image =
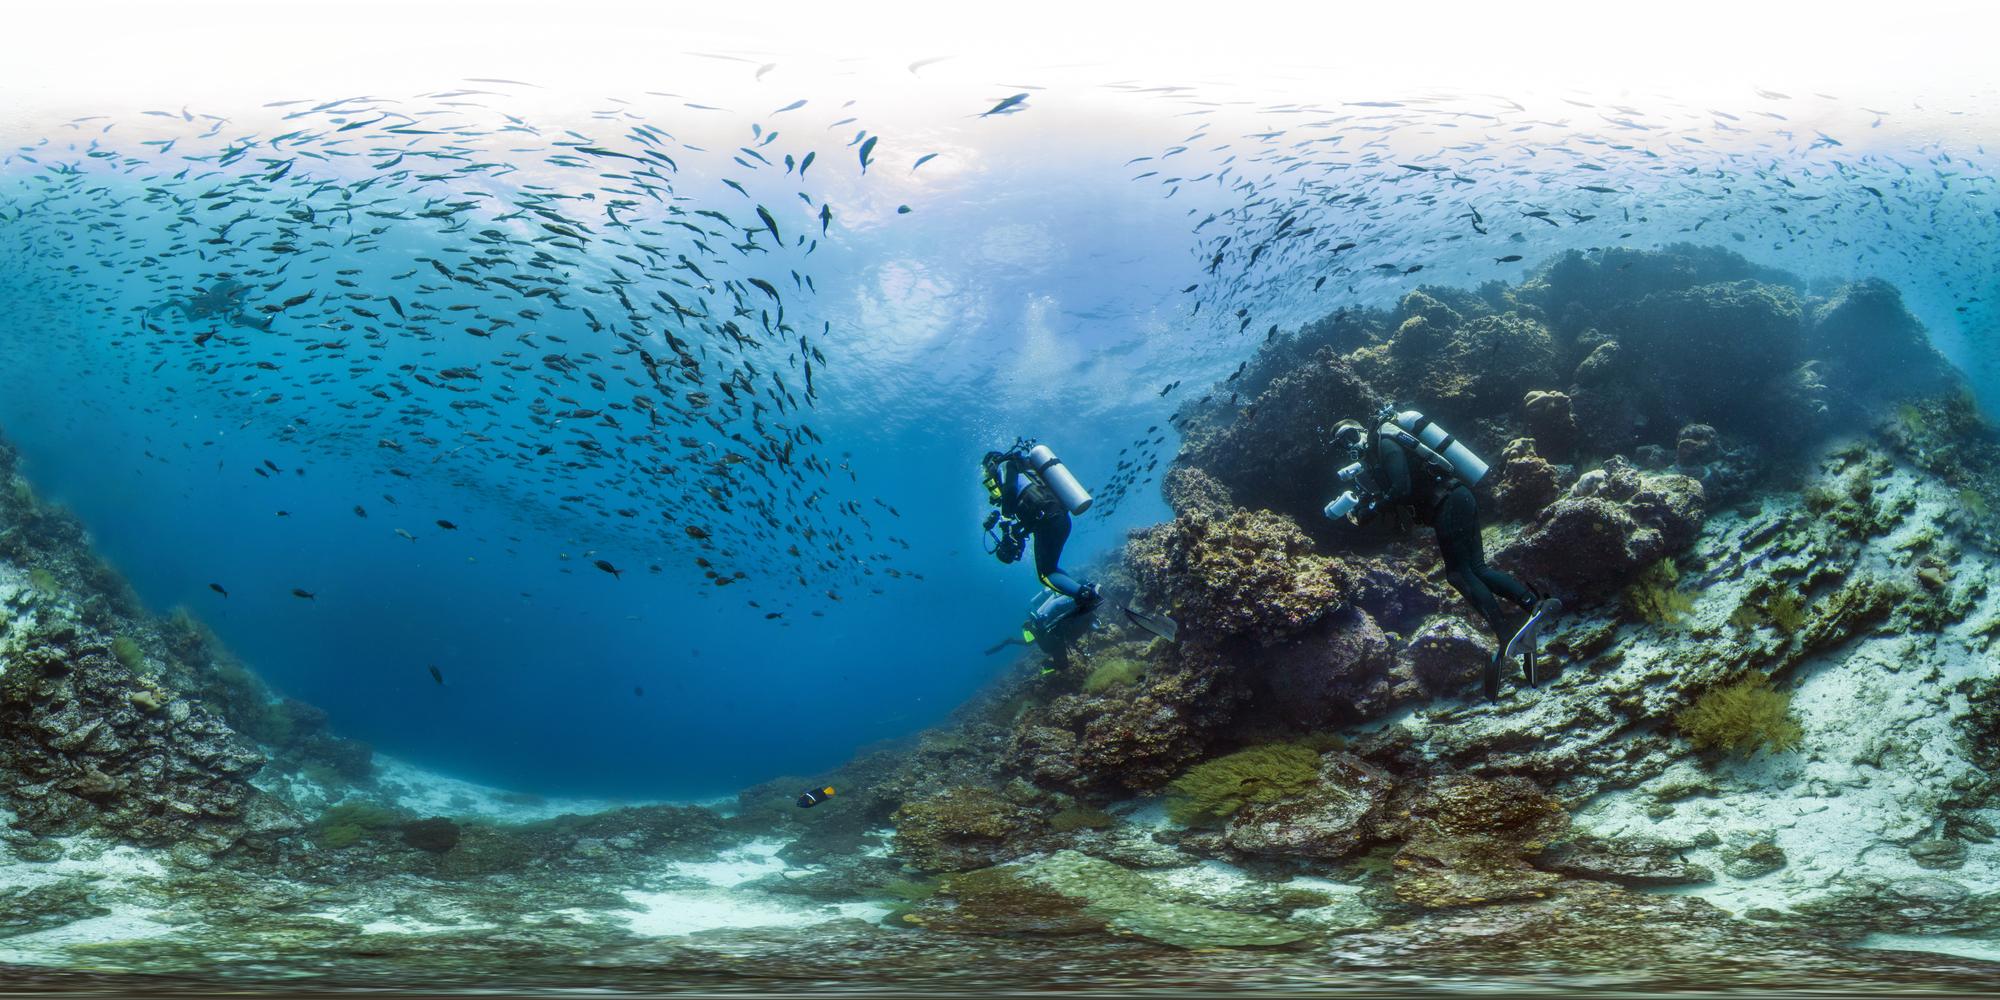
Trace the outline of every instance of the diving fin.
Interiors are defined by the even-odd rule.
[[[1494,676],[1489,683],[1489,698],[1497,684],[1498,662],[1521,657],[1524,675],[1529,686],[1536,686],[1539,681],[1537,663],[1538,644],[1542,627],[1561,612],[1562,603],[1556,598],[1545,598],[1537,603],[1533,612],[1508,642],[1490,671]]]
[[[1127,617],[1132,623],[1158,637],[1172,642],[1177,640],[1178,625],[1174,620],[1164,615],[1141,611],[1137,607],[1129,605],[1124,609]]]

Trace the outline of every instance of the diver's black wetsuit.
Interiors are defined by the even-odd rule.
[[[1000,464],[1000,510],[1003,515],[1017,519],[1032,538],[1036,571],[1042,582],[1052,590],[1073,598],[1081,596],[1084,588],[1059,567],[1060,558],[1071,529],[1071,516],[1051,489],[1037,481],[1025,462],[1017,457],[1008,457]]]
[[[1385,437],[1377,439],[1377,463],[1381,483],[1391,504],[1408,506],[1417,522],[1433,526],[1449,583],[1483,615],[1503,645],[1510,639],[1516,623],[1505,620],[1496,594],[1513,601],[1525,611],[1535,607],[1536,595],[1511,575],[1486,565],[1476,498],[1467,486],[1423,461],[1413,462],[1402,444]]]

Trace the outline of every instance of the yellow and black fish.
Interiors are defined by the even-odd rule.
[[[805,789],[796,801],[799,808],[811,808],[835,796],[835,789],[831,786],[820,786]]]

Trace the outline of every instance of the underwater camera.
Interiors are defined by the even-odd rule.
[[[998,511],[989,513],[984,525],[990,545],[988,549],[1002,564],[1011,564],[1019,560],[1025,547],[1025,532],[1021,531],[1019,522],[1012,519],[1003,520]]]
[[[1367,477],[1365,468],[1361,462],[1353,462],[1338,471],[1337,476],[1346,488],[1342,493],[1324,507],[1323,514],[1330,520],[1338,520],[1352,514],[1358,522],[1372,516],[1380,501],[1379,495]]]

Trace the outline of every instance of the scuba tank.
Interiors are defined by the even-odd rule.
[[[1024,640],[1033,641],[1049,634],[1054,627],[1073,614],[1076,604],[1074,598],[1045,588],[1038,592],[1029,605],[1028,616],[1023,628]]]
[[[1386,406],[1379,416],[1381,423],[1379,433],[1410,445],[1441,471],[1447,471],[1468,486],[1477,485],[1488,471],[1488,465],[1449,433],[1419,412],[1412,410],[1398,412]]]
[[[1071,515],[1079,515],[1087,511],[1093,502],[1092,498],[1051,449],[1044,444],[1036,444],[1026,452],[1026,459],[1029,465],[1054,492],[1057,498]]]

